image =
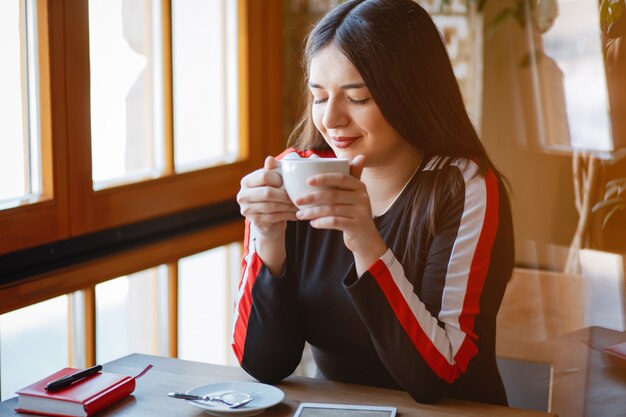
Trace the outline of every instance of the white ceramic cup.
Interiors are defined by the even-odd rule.
[[[307,183],[307,180],[314,175],[324,173],[338,173],[349,174],[350,170],[350,163],[348,159],[330,158],[305,158],[301,159],[284,159],[280,161],[280,168],[276,170],[282,175],[284,185],[288,195],[293,203],[299,197],[316,190],[327,189],[331,187],[312,186]],[[307,207],[307,205],[300,205],[299,208]]]

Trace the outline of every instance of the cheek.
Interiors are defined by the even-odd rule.
[[[315,126],[320,132],[324,134],[325,133],[325,129],[323,125],[323,118],[324,114],[322,110],[319,108],[322,106],[313,106],[311,112],[312,110],[312,119]]]
[[[367,126],[368,130],[382,134],[387,134],[393,129],[383,116],[381,112],[376,109],[375,111],[371,111],[365,112],[360,119],[362,121],[363,125]]]

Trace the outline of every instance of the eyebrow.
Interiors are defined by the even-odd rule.
[[[345,90],[348,89],[353,89],[366,88],[366,87],[365,83],[349,83],[351,84],[346,84],[341,86],[340,88]],[[312,88],[320,89],[324,89],[324,87],[318,84],[314,83],[309,83],[309,87]]]

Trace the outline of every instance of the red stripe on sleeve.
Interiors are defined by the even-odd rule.
[[[474,327],[475,317],[480,311],[480,298],[484,287],[490,264],[492,250],[499,223],[499,194],[497,178],[492,170],[488,170],[485,176],[486,194],[486,206],[483,226],[475,250],[470,269],[462,313],[459,319],[459,324],[462,330],[468,334],[472,339],[476,340],[477,336],[474,332]]]
[[[242,267],[241,271],[242,271],[240,279],[237,288],[240,288],[243,279],[245,275],[247,266],[246,259],[249,253],[250,229],[250,223],[248,219],[245,219],[245,223],[244,238],[243,242],[244,244],[242,259]]]
[[[379,259],[369,270],[383,292],[402,327],[416,349],[430,367],[442,380],[451,383],[466,370],[469,360],[461,362],[456,365],[451,365],[443,355],[438,350],[429,338],[414,315],[398,287],[397,287],[389,270],[386,266],[383,261]],[[477,351],[476,347],[471,344],[474,350],[474,355]],[[471,353],[471,349],[467,349],[467,354]],[[459,359],[465,359],[464,356]]]
[[[248,323],[252,305],[252,301],[251,290],[262,266],[261,260],[256,253],[254,253],[250,262],[247,279],[243,293],[239,301],[238,308],[238,316],[233,335],[234,342],[232,347],[239,363],[241,363],[243,356]]]

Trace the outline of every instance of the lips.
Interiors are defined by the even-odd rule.
[[[343,149],[350,147],[353,143],[360,139],[360,136],[353,137],[343,136],[332,136],[331,139],[336,148]]]

